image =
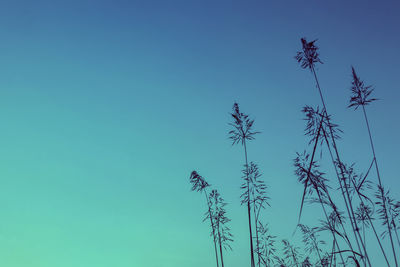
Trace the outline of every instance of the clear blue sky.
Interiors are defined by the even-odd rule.
[[[356,162],[358,170],[364,172],[371,159],[367,133],[360,113],[347,109],[352,64],[366,83],[374,85],[376,97],[382,99],[368,108],[384,182],[396,198],[400,197],[400,185],[397,167],[400,159],[399,90],[400,5],[398,1],[146,1],[3,1],[0,6],[0,265],[10,267],[88,267],[128,266],[141,267],[213,266],[214,256],[207,224],[201,222],[205,208],[203,197],[190,191],[189,174],[194,168],[220,191],[229,204],[227,208],[235,240],[233,251],[226,254],[226,267],[249,266],[248,253],[246,210],[239,202],[243,155],[240,147],[232,147],[227,137],[229,116],[233,102],[238,100],[242,109],[256,119],[255,128],[263,132],[249,146],[249,157],[259,164],[269,188],[272,207],[264,212],[263,221],[270,223],[271,231],[281,238],[292,238],[302,191],[293,173],[292,161],[296,151],[304,151],[307,142],[303,135],[304,124],[300,110],[305,105],[318,105],[319,100],[311,73],[300,68],[293,58],[300,45],[300,37],[317,38],[323,64],[317,68],[329,110],[345,132],[339,146],[346,161]],[[305,217],[310,216],[317,208],[306,206]]]

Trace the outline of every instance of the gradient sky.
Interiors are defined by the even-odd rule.
[[[262,221],[269,222],[272,233],[281,238],[291,238],[296,224],[302,189],[293,173],[292,160],[297,152],[306,149],[307,141],[303,135],[304,124],[300,110],[305,105],[320,104],[311,73],[300,68],[293,58],[300,45],[300,37],[317,38],[323,65],[318,66],[318,75],[327,100],[328,109],[345,132],[339,146],[345,160],[355,162],[357,170],[364,172],[372,159],[362,113],[347,109],[352,64],[365,82],[374,86],[376,98],[382,99],[367,108],[369,114],[384,184],[400,199],[400,182],[397,168],[400,159],[399,90],[400,5],[398,1],[204,1],[33,1],[1,0],[0,8],[0,265],[10,267],[99,267],[120,266],[142,267],[214,266],[213,248],[207,223],[201,223],[206,206],[202,195],[190,191],[189,174],[194,168],[219,190],[228,203],[227,207],[235,240],[232,252],[226,253],[226,267],[249,267],[246,210],[239,202],[243,153],[239,146],[232,147],[227,135],[233,101],[238,101],[243,111],[256,118],[255,128],[262,132],[249,146],[249,158],[258,163],[268,186],[272,207],[265,211]],[[311,216],[315,207],[306,206],[304,216]]]

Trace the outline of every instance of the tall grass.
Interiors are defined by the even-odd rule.
[[[206,189],[210,186],[203,177],[199,175],[196,171],[192,171],[189,179],[192,186],[192,191],[203,192],[205,193],[207,204],[207,210],[206,215],[203,221],[210,220],[211,231],[211,235],[213,238],[216,260],[217,267],[219,266],[219,258],[222,267],[224,267],[223,252],[222,248],[227,249],[227,248],[232,249],[229,243],[233,242],[233,236],[230,231],[230,229],[227,225],[231,220],[226,216],[226,212],[225,207],[227,204],[216,189],[212,189],[208,195]],[[219,247],[219,252],[218,254],[217,247],[217,243]]]
[[[342,168],[341,159],[337,145],[337,136],[334,131],[334,124],[331,123],[328,113],[325,100],[323,96],[319,81],[315,69],[315,64],[322,63],[319,57],[318,47],[315,44],[316,40],[308,42],[305,38],[301,38],[302,48],[297,54],[295,58],[300,64],[303,69],[309,69],[314,77],[323,107],[323,113],[327,121],[328,129],[324,133],[326,140],[326,144],[331,154],[331,158],[336,172],[339,185],[345,205],[350,223],[359,252],[362,246],[364,254],[362,258],[366,266],[365,260],[367,260],[370,267],[371,265],[368,254],[362,241],[355,218],[354,210],[352,204],[349,193],[348,188],[344,183],[347,180],[344,176],[344,171]],[[348,244],[351,250],[353,251],[351,242],[348,239]],[[353,253],[353,258],[356,259],[355,253]],[[334,156],[332,153],[331,146],[333,148]]]
[[[244,177],[243,175],[244,181],[241,187],[243,192],[241,196],[241,203],[247,205],[250,201],[250,207],[252,207],[253,215],[254,219],[255,233],[256,234],[255,239],[256,246],[255,250],[255,254],[257,254],[257,263],[259,267],[261,266],[261,255],[260,251],[261,249],[259,235],[259,219],[261,210],[265,208],[268,203],[269,198],[266,194],[266,186],[264,181],[260,179],[261,175],[257,164],[250,162],[250,165],[246,167],[243,171]]]
[[[231,249],[230,243],[233,242],[233,236],[230,231],[230,228],[226,225],[230,220],[226,215],[226,211],[225,209],[226,203],[217,190],[214,189],[210,194],[211,210],[210,216],[212,216],[215,223],[213,232],[217,232],[218,241],[220,252],[221,266],[224,267],[223,252],[222,247]]]
[[[206,198],[208,217],[210,221],[210,226],[212,230],[212,234],[215,252],[216,262],[217,267],[219,267],[218,255],[217,248],[217,238],[215,230],[214,216],[212,214],[212,204],[210,199],[207,193],[207,188],[211,186],[206,182],[204,178],[197,173],[197,171],[192,171],[192,172],[189,179],[190,179],[190,183],[192,184],[192,191],[196,191],[201,193],[203,192]]]
[[[245,163],[245,168],[244,172],[245,176],[245,185],[243,189],[245,189],[245,195],[244,193],[245,202],[241,203],[247,205],[248,217],[249,235],[250,245],[251,267],[255,267],[254,253],[253,240],[253,235],[251,213],[251,205],[252,201],[250,189],[251,176],[251,170],[248,163],[247,142],[254,139],[254,135],[260,132],[253,131],[254,120],[249,119],[249,115],[240,112],[238,103],[234,103],[233,108],[231,115],[233,122],[229,124],[234,128],[229,133],[233,145],[238,144],[242,144],[244,149]]]
[[[387,198],[385,195],[385,190],[383,186],[379,169],[372,136],[369,122],[365,107],[378,99],[372,98],[371,94],[373,91],[372,86],[366,86],[362,80],[358,77],[353,66],[352,68],[352,84],[351,89],[352,95],[350,101],[349,108],[354,107],[354,109],[358,109],[361,106],[367,129],[371,148],[373,157],[373,161],[378,179],[378,187],[376,196],[380,200],[376,203],[380,206],[379,212],[384,225],[386,225],[390,240],[394,259],[396,267],[398,266],[395,248],[392,235],[392,229],[388,212],[388,207]]]
[[[303,243],[302,247],[297,246],[293,240],[282,239],[280,251],[276,236],[271,234],[268,223],[262,220],[261,211],[269,205],[269,198],[266,191],[267,187],[257,164],[248,159],[248,144],[259,132],[253,130],[254,122],[247,114],[241,112],[238,104],[234,103],[230,116],[233,121],[229,124],[233,129],[228,132],[233,145],[242,144],[244,156],[243,182],[241,186],[240,204],[247,207],[250,248],[250,267],[294,266],[298,267],[315,266],[319,267],[344,266],[382,266],[371,263],[371,255],[381,254],[387,266],[398,266],[398,256],[400,252],[400,202],[391,197],[389,190],[385,189],[381,178],[369,121],[365,107],[376,100],[371,95],[373,91],[372,86],[365,86],[352,66],[351,96],[349,108],[362,109],[372,153],[372,159],[365,173],[358,173],[355,169],[355,164],[345,164],[338,148],[338,143],[343,133],[327,111],[327,107],[316,71],[316,64],[321,64],[316,40],[309,42],[302,37],[300,50],[294,57],[303,69],[309,69],[315,81],[322,107],[305,106],[302,110],[306,124],[304,133],[308,141],[308,148],[302,153],[297,153],[293,162],[295,175],[302,186],[303,193],[299,202],[299,210],[296,229],[300,229]],[[226,224],[230,221],[226,216],[225,203],[216,190],[212,190],[208,195],[206,191],[209,185],[195,170],[191,175],[192,190],[204,192],[208,207],[206,219],[210,221],[217,265],[224,267],[223,247],[229,248],[232,241],[232,234]],[[321,218],[315,225],[309,226],[301,222],[305,205],[317,204],[320,208]],[[327,152],[334,171],[332,174],[325,173],[317,154],[323,155],[323,151]],[[377,183],[372,182],[371,169],[376,171]],[[381,226],[376,223],[381,221]]]

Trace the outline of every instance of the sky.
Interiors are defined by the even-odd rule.
[[[0,265],[11,267],[71,267],[103,266],[138,267],[215,266],[209,226],[202,221],[206,206],[203,196],[190,190],[189,175],[195,169],[228,201],[227,210],[234,239],[233,250],[225,252],[225,265],[233,267],[250,266],[246,207],[240,205],[241,170],[245,162],[242,147],[232,146],[228,136],[231,109],[234,102],[238,102],[241,109],[255,119],[255,129],[261,132],[248,146],[249,159],[258,163],[268,188],[271,206],[262,213],[262,221],[269,223],[272,234],[297,242],[293,232],[296,226],[302,187],[296,179],[292,164],[295,153],[307,149],[307,138],[302,135],[305,127],[301,107],[321,105],[311,72],[301,69],[293,57],[301,47],[300,38],[317,39],[322,63],[316,68],[329,111],[345,133],[338,145],[345,161],[354,162],[357,170],[365,173],[372,159],[368,136],[361,112],[348,109],[352,64],[363,81],[375,87],[374,96],[381,99],[367,107],[383,181],[395,198],[400,199],[400,184],[397,167],[400,157],[399,91],[400,4],[396,1],[207,1],[37,1],[1,0],[0,5],[0,205]],[[320,212],[318,207],[306,204],[303,217],[311,225]],[[374,264],[383,264],[380,255],[374,255]]]

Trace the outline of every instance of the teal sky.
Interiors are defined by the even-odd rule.
[[[194,168],[217,188],[228,203],[227,209],[235,239],[232,252],[226,252],[226,267],[249,266],[246,211],[239,201],[243,152],[239,146],[232,147],[228,135],[231,109],[234,101],[238,101],[243,111],[254,116],[256,129],[262,132],[249,146],[249,158],[259,164],[268,187],[272,206],[263,213],[263,221],[269,222],[272,232],[280,238],[296,239],[292,234],[296,224],[302,189],[293,173],[292,160],[297,152],[306,149],[307,140],[303,135],[304,124],[300,110],[303,106],[320,104],[311,73],[300,68],[293,58],[300,45],[300,38],[318,39],[323,65],[318,66],[318,75],[327,100],[328,110],[345,131],[339,146],[346,161],[355,162],[357,170],[364,173],[372,158],[366,130],[361,112],[347,109],[352,64],[365,82],[374,86],[374,95],[381,100],[367,107],[384,183],[396,198],[400,198],[400,182],[397,168],[400,158],[399,91],[400,4],[396,1],[265,1],[35,1],[1,0],[0,9],[0,265],[10,267],[98,267],[121,266],[141,267],[214,266],[214,258],[208,225],[202,222],[205,205],[204,197],[190,190],[189,175]],[[315,207],[306,206],[304,217],[314,218]],[[376,255],[375,262],[379,265],[381,259]]]

